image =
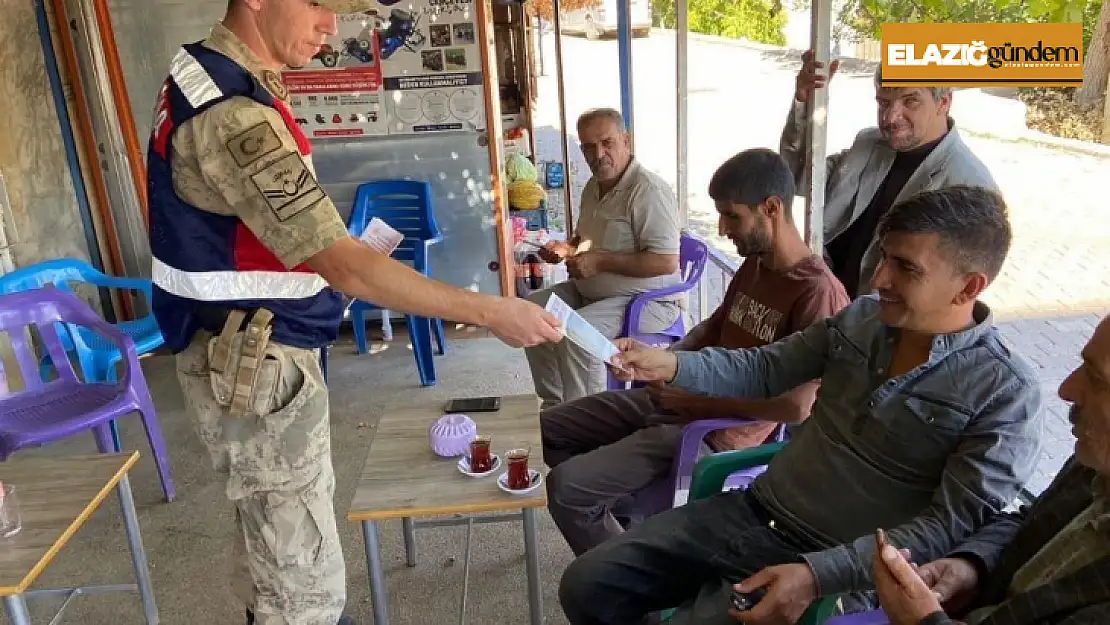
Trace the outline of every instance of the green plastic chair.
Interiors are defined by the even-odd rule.
[[[787,442],[776,442],[739,450],[715,453],[702,458],[696,465],[693,472],[689,495],[689,501],[706,498],[721,492],[728,477],[735,472],[758,466],[767,465],[776,454],[784,448]],[[837,597],[825,597],[812,602],[796,625],[822,625],[830,618],[837,615],[838,609]],[[675,612],[673,608],[665,611],[660,615],[663,621],[669,620]]]

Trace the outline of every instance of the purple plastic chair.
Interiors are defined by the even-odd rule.
[[[680,260],[679,269],[684,281],[680,284],[640,294],[634,297],[628,305],[619,337],[629,337],[650,345],[663,347],[671,345],[683,337],[687,331],[683,314],[668,328],[659,333],[639,333],[641,312],[648,302],[667,296],[690,291],[696,286],[704,271],[708,256],[708,249],[703,241],[687,233],[682,233],[680,245]],[[626,384],[618,380],[609,372],[607,386],[608,390],[617,390],[627,388]]]
[[[683,427],[682,436],[677,447],[677,453],[670,477],[658,480],[636,493],[613,514],[638,521],[686,503],[694,469],[699,459],[702,440],[710,433],[752,423],[750,420],[737,418],[700,419]],[[766,464],[732,473],[725,481],[723,490],[747,489],[753,480],[766,470]],[[783,442],[786,437],[786,427],[780,424],[766,442]]]
[[[10,340],[25,388],[0,397],[0,461],[22,448],[39,446],[92,429],[100,453],[115,452],[109,423],[136,411],[140,413],[155,460],[166,501],[173,501],[175,494],[164,441],[133,342],[128,336],[102,319],[77,296],[50,285],[44,287],[0,296],[0,332],[6,332]],[[111,341],[123,356],[124,369],[118,380],[83,382],[79,380],[59,338],[57,324],[73,324],[95,332]],[[35,326],[59,376],[43,383],[38,370],[38,359],[25,331],[28,326]],[[6,376],[0,363],[0,375]]]
[[[825,621],[825,625],[889,625],[890,621],[885,613],[881,609],[871,611],[846,615],[834,616]]]

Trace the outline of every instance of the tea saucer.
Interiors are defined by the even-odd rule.
[[[525,489],[516,490],[508,488],[508,472],[503,473],[497,478],[497,483],[501,490],[514,495],[525,495],[530,493],[537,489],[543,482],[543,476],[537,469],[529,469],[530,483],[529,487]]]
[[[457,466],[460,472],[470,477],[480,478],[488,476],[498,470],[501,466],[501,460],[499,455],[494,454],[492,457],[492,466],[487,472],[475,473],[470,471],[470,460],[468,456],[462,456],[458,462]]]

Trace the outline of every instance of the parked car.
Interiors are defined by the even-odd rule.
[[[590,40],[597,39],[604,35],[616,34],[618,29],[617,20],[617,3],[625,0],[600,0],[599,4],[586,8],[569,11],[561,16],[560,23],[562,33],[583,34]],[[650,0],[630,0],[630,18],[633,35],[637,37],[647,36],[652,26],[652,16]]]

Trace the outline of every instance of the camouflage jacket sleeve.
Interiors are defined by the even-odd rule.
[[[175,189],[182,199],[197,207],[211,212],[238,216],[259,240],[288,268],[294,267],[348,235],[345,226],[334,205],[318,182],[310,160],[301,156],[295,140],[277,110],[237,96],[213,107],[186,122],[174,136],[172,164]]]

